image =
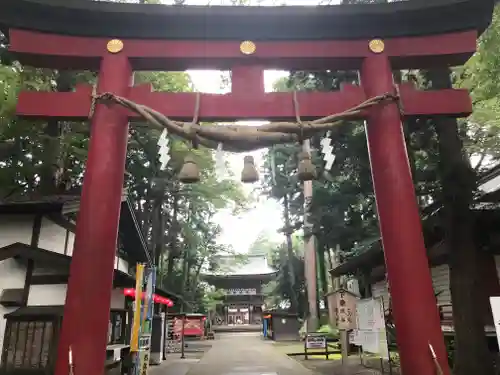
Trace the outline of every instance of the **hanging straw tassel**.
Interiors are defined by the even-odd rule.
[[[244,183],[253,183],[258,181],[259,180],[259,176],[256,168],[253,156],[245,156],[244,159],[244,164],[243,169],[241,175],[241,181]]]
[[[308,181],[316,179],[316,171],[315,167],[312,163],[310,153],[302,151],[299,155],[298,173],[298,177],[300,181]]]
[[[200,172],[198,166],[194,157],[192,154],[188,154],[184,159],[184,163],[179,173],[178,177],[180,182],[188,184],[195,183],[200,181]],[[192,122],[189,124],[185,124],[185,128],[191,139],[193,148],[196,149],[198,148],[198,137],[194,126],[197,124],[199,117],[200,103],[201,97],[198,91],[196,98],[194,113]]]
[[[184,163],[179,173],[178,177],[181,182],[186,184],[195,183],[200,181],[200,172],[196,162],[192,155],[187,155],[184,160]]]
[[[306,181],[310,181],[316,178],[316,170],[314,165],[311,160],[310,152],[305,150],[300,152],[298,156],[299,161],[298,166],[298,179],[303,182]],[[300,138],[302,142],[304,148],[306,147],[305,142],[303,136],[303,124],[300,117],[300,109],[299,105],[296,90],[293,93],[293,102],[296,120],[300,129]]]

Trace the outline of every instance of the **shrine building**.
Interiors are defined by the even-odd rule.
[[[277,271],[269,266],[266,255],[248,255],[244,261],[239,262],[235,256],[221,256],[217,259],[218,267],[216,271],[204,274],[203,277],[205,281],[224,292],[224,298],[223,303],[217,306],[214,321],[215,326],[228,326],[259,325],[261,321],[264,301],[263,286],[269,282],[274,278]]]
[[[0,343],[4,346],[0,359],[0,371],[14,375],[29,372],[33,374],[50,374],[54,372],[55,356],[66,297],[70,266],[72,262],[77,214],[80,207],[80,195],[63,194],[46,196],[16,198],[0,201],[0,268],[2,272],[0,287]],[[123,194],[122,199],[111,296],[106,354],[106,369],[118,368],[128,353],[132,318],[132,298],[135,285],[135,267],[137,263],[152,264],[146,241],[134,212],[132,202]],[[160,304],[169,299],[178,300],[176,296],[157,287],[155,293]],[[96,307],[90,307],[80,313],[85,314]]]

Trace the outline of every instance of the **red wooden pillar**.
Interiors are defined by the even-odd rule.
[[[383,245],[396,326],[397,341],[400,353],[402,372],[406,375],[436,374],[429,344],[433,346],[445,375],[449,375],[446,352],[422,232],[419,214],[398,107],[396,103],[389,103],[382,106],[375,106],[370,110],[366,128],[373,181]],[[361,70],[361,79],[367,98],[395,91],[390,62],[387,56],[383,52],[373,54],[364,59]]]
[[[110,304],[124,174],[128,132],[128,119],[125,111],[118,106],[97,105],[92,121],[91,136],[78,218],[74,248],[70,271],[62,328],[59,343],[55,375],[68,375],[68,350],[71,346],[75,374],[86,374],[101,375],[104,369],[108,331]],[[111,92],[123,96],[127,96],[132,80],[132,71],[127,57],[123,54],[113,54],[109,53],[102,58],[97,92]]]

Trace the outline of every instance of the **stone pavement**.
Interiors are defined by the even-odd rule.
[[[303,365],[311,370],[318,375],[382,375],[380,374],[389,375],[396,375],[400,374],[394,369],[389,372],[388,368],[383,373],[379,370],[378,363],[369,363],[370,367],[366,367],[360,364],[359,358],[352,356],[348,360],[347,365],[343,368],[341,360],[329,360],[331,361],[323,360],[300,360]]]
[[[187,375],[312,375],[312,372],[286,355],[279,352],[274,348],[271,342],[262,340],[260,333],[236,333],[232,334],[220,334],[214,342],[212,347],[203,357],[199,363],[191,368]]]
[[[230,333],[217,335],[215,340],[211,342],[212,346],[201,359],[189,358],[189,353],[184,360],[178,359],[178,354],[172,354],[176,359],[170,359],[163,365],[151,367],[148,375],[314,375],[312,372],[293,359],[275,349],[271,343],[262,339],[259,333]]]

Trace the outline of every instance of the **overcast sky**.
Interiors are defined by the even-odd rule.
[[[267,200],[261,199],[250,211],[238,216],[232,216],[230,212],[226,212],[222,211],[217,214],[216,221],[223,227],[223,232],[219,240],[220,243],[232,245],[237,252],[243,253],[247,251],[249,247],[261,232],[267,231],[273,239],[280,240],[281,236],[276,232],[282,225],[281,209],[278,203],[272,200]],[[217,71],[189,71],[190,76],[196,89],[201,92],[217,93],[221,92],[221,74]],[[225,153],[226,158],[234,175],[239,179],[243,165],[243,159],[244,155],[253,155],[258,169],[262,168],[264,150],[259,150],[251,153],[239,154]],[[264,76],[266,91],[271,91],[274,82],[281,77],[286,76],[287,72],[277,71],[266,71]],[[250,194],[255,187],[255,184],[244,185],[245,193]],[[242,124],[248,123],[253,125],[260,124],[257,122],[250,122],[239,122]]]
[[[237,252],[245,253],[260,233],[267,232],[273,239],[282,240],[282,236],[276,232],[282,225],[282,213],[279,204],[272,200],[261,200],[248,212],[237,217],[232,216],[230,212],[221,212],[217,213],[216,221],[223,227],[223,232],[219,239],[220,243],[232,245]],[[188,71],[197,90],[201,92],[221,93],[221,76],[219,71]],[[299,5],[314,6],[320,4],[322,0],[250,0],[252,5],[270,6],[275,5]],[[239,178],[243,164],[243,154],[225,154],[234,175]],[[278,71],[266,71],[264,76],[266,91],[271,91],[274,82],[287,74],[286,72]],[[185,4],[196,5],[231,5],[231,0],[186,0]],[[262,166],[264,149],[251,153],[254,157],[258,170]],[[245,185],[244,189],[248,194],[253,190],[254,185]],[[172,4],[174,0],[162,0],[167,4]],[[338,0],[332,0],[330,4],[338,3]]]

